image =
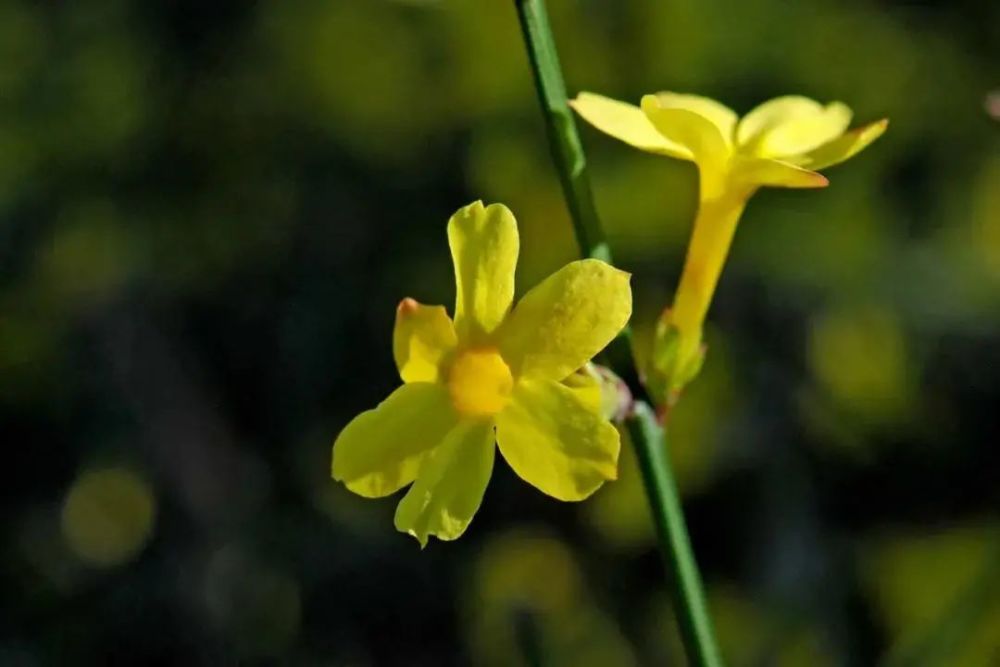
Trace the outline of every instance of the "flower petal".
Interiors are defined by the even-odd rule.
[[[561,383],[574,392],[578,399],[590,410],[596,412],[601,412],[603,407],[602,384],[592,363],[587,363],[575,372],[566,377]]]
[[[772,156],[794,156],[813,149],[836,138],[844,133],[848,127],[852,116],[850,109],[841,103],[834,102],[823,109],[820,114],[792,120],[776,127],[764,136],[760,148],[761,154]]]
[[[732,145],[735,138],[735,131],[738,120],[737,114],[726,106],[710,98],[691,94],[685,94],[670,92],[659,92],[656,96],[662,107],[684,109],[691,111],[707,119],[716,126],[727,145]]]
[[[823,169],[845,161],[865,148],[884,133],[888,125],[888,119],[884,119],[856,128],[829,142],[804,154],[794,157],[793,161],[803,167],[814,170]]]
[[[589,496],[605,482],[616,478],[620,439],[616,429],[580,399],[570,388],[552,380],[523,380],[516,387],[509,406],[497,416],[497,440],[501,453],[514,471],[524,480],[550,496],[565,501],[581,500]]]
[[[599,130],[634,147],[644,151],[688,160],[692,159],[691,151],[661,135],[639,107],[599,95],[582,91],[575,99],[569,102],[570,106],[585,120]]]
[[[410,383],[399,387],[375,409],[361,413],[342,430],[333,447],[332,475],[334,479],[341,481],[353,492],[366,497],[380,497],[388,495],[414,480],[425,454],[443,441],[458,419],[451,405],[447,391],[442,385],[429,383]]]
[[[443,306],[424,306],[409,297],[401,301],[397,309],[393,340],[393,350],[395,361],[403,382],[436,382],[439,377],[439,368],[443,358],[458,344],[455,329]]]
[[[595,258],[571,262],[536,286],[521,299],[497,337],[501,353],[515,377],[528,376],[562,380],[582,366],[605,347],[624,327],[631,315],[632,299],[629,283],[630,275]]]
[[[395,517],[396,528],[415,537],[425,547],[430,534],[444,540],[453,540],[462,535],[479,507],[492,472],[495,453],[495,437],[492,421],[462,422],[450,432],[442,445],[427,457],[415,482],[398,505]]]
[[[829,184],[828,179],[821,174],[784,161],[765,158],[750,158],[739,156],[734,160],[732,178],[737,182],[750,187],[763,186],[798,188],[815,188],[824,187]]]
[[[687,148],[692,154],[699,168],[703,191],[714,191],[723,181],[726,170],[726,166],[731,150],[716,124],[704,116],[688,109],[664,106],[656,95],[645,95],[641,102],[642,110],[659,132],[671,140]]]
[[[801,154],[832,140],[844,133],[850,122],[853,113],[847,106],[839,102],[834,102],[824,106],[807,98],[796,96],[786,96],[766,102],[749,113],[740,124],[738,131],[740,145],[756,155],[767,157],[783,157]]]
[[[814,100],[799,95],[786,95],[769,100],[757,106],[743,117],[740,121],[737,128],[737,142],[741,147],[755,142],[766,132],[779,125],[798,118],[808,117],[822,113],[823,106]]]
[[[514,292],[514,276],[519,248],[519,238],[515,218],[509,209],[501,204],[493,204],[485,208],[481,201],[477,201],[456,212],[448,222],[448,236],[455,270],[456,288],[455,327],[459,340],[475,343],[490,334],[504,320],[512,304]]]

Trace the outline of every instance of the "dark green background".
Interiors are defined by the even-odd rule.
[[[502,0],[207,2],[3,2],[0,6],[0,433],[3,445],[0,663],[16,665],[385,665],[520,665],[527,645],[538,644],[551,665],[682,664],[664,582],[629,452],[619,480],[582,505],[559,504],[522,483],[499,461],[482,509],[461,541],[420,548],[391,527],[395,500],[368,501],[329,480],[330,446],[341,426],[394,389],[391,334],[395,305],[404,296],[452,306],[453,288],[444,224],[455,209],[477,198],[509,204],[522,229],[519,293],[577,254],[538,113],[512,4]],[[794,92],[850,104],[859,123],[890,116],[889,133],[852,161],[828,172],[832,186],[817,192],[765,191],[754,198],[743,220],[710,317],[707,369],[677,410],[673,453],[723,650],[732,665],[870,665],[883,658],[934,665],[988,665],[1000,660],[997,535],[1000,522],[1000,126],[983,108],[997,77],[1000,11],[990,2],[552,1],[550,9],[570,92],[587,89],[631,101],[660,88],[710,95],[744,113],[768,97]],[[677,280],[695,201],[694,168],[638,152],[581,127],[592,165],[595,197],[616,253],[633,278],[640,346]],[[83,520],[67,509],[84,473],[112,470],[129,476],[139,500],[99,483]],[[78,546],[80,536],[114,552],[99,564]],[[139,511],[143,497],[156,503],[152,519]]]

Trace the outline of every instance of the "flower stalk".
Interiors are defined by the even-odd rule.
[[[695,560],[668,456],[666,435],[650,405],[632,353],[630,335],[627,327],[609,346],[605,354],[610,368],[627,383],[636,400],[624,423],[636,451],[646,494],[655,521],[660,548],[674,590],[673,601],[685,649],[691,664],[701,667],[721,665],[699,571]],[[568,102],[544,0],[515,0],[553,155],[582,255],[611,262],[611,253],[594,206],[585,157]],[[708,306],[693,302],[682,306],[694,313]],[[721,268],[720,264],[706,289],[710,297]],[[712,266],[706,266],[701,275],[709,276]],[[699,262],[699,256],[688,256],[690,261]]]
[[[685,339],[693,338],[700,342],[701,329],[721,273],[740,217],[747,201],[745,197],[727,193],[711,199],[702,199],[699,206],[681,277],[670,316],[670,322]]]
[[[740,218],[750,195],[741,191],[724,191],[719,194],[707,195],[703,190],[680,280],[672,306],[663,313],[658,323],[654,348],[653,371],[648,379],[649,389],[661,409],[661,421],[665,420],[669,410],[678,399],[683,388],[700,372],[705,356],[705,348],[702,335],[704,322],[723,268]]]

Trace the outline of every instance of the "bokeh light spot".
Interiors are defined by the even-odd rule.
[[[62,533],[70,549],[82,560],[93,565],[107,567],[123,564],[136,556],[148,541],[152,533],[156,510],[155,498],[149,485],[133,471],[118,467],[110,467],[86,472],[80,475],[70,488],[64,503],[61,517]]]
[[[912,405],[913,371],[904,333],[897,318],[888,309],[866,306],[827,313],[813,324],[809,342],[809,361],[817,378],[835,400],[865,424],[893,424],[906,417]]]

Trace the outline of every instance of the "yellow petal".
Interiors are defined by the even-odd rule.
[[[495,452],[495,439],[492,421],[465,421],[451,431],[443,444],[427,457],[415,482],[398,505],[395,517],[396,528],[415,537],[425,547],[430,534],[444,540],[453,540],[462,535],[479,507],[491,475]]]
[[[573,390],[557,382],[549,380],[523,380],[516,386],[510,405],[497,416],[497,440],[501,453],[514,471],[524,480],[550,496],[565,501],[583,500],[607,481],[616,478],[620,443],[618,431],[607,421],[577,397]]]
[[[857,128],[813,150],[794,158],[796,163],[808,169],[817,170],[838,164],[845,161],[865,148],[884,133],[888,125],[888,119],[883,119]]]
[[[441,385],[429,383],[410,383],[399,387],[375,409],[361,413],[345,427],[336,440],[333,449],[332,474],[334,479],[344,482],[348,489],[360,495],[368,497],[380,497],[388,495],[414,480],[422,460],[426,453],[441,443],[458,420],[452,407],[446,389]]]
[[[536,286],[520,300],[498,337],[502,355],[516,377],[529,376],[561,380],[582,366],[605,347],[623,329],[631,314],[632,300],[629,282],[630,275],[595,258],[571,262]]]
[[[393,350],[395,361],[403,382],[436,382],[439,378],[439,368],[444,358],[458,344],[454,326],[443,306],[425,306],[407,297],[401,301],[397,309],[393,340]]]
[[[749,152],[764,157],[781,157],[797,155],[813,149],[843,134],[850,122],[852,114],[847,106],[839,102],[834,102],[824,106],[813,100],[798,96],[784,96],[764,103],[752,111],[740,122],[737,132],[739,144]]]
[[[784,161],[764,158],[749,158],[741,156],[737,156],[733,163],[732,177],[734,181],[750,187],[763,186],[798,188],[816,188],[828,186],[829,182],[827,178],[820,174]]]
[[[735,131],[738,120],[737,114],[726,106],[712,99],[697,95],[668,92],[660,92],[655,95],[663,108],[676,108],[689,110],[707,119],[716,126],[727,145],[732,145],[735,138]]]
[[[743,117],[740,121],[737,128],[737,143],[742,146],[753,142],[766,132],[781,124],[794,119],[812,116],[822,113],[823,106],[814,100],[802,96],[792,95],[786,95],[769,100],[757,106]]]
[[[499,203],[484,207],[481,201],[477,201],[455,212],[448,224],[448,236],[455,270],[456,288],[455,327],[459,340],[474,343],[486,338],[504,320],[512,304],[514,291],[514,276],[519,248],[519,239],[515,218],[508,208]]]
[[[849,108],[842,104],[836,102],[826,106],[820,114],[792,120],[777,126],[763,137],[760,148],[762,154],[772,156],[795,156],[813,149],[842,135],[849,125],[852,114]]]
[[[714,122],[702,115],[688,109],[664,106],[656,95],[645,95],[641,102],[642,111],[650,120],[659,132],[672,141],[684,146],[691,152],[699,168],[703,190],[707,184],[710,192],[723,181],[728,160],[731,151],[721,132]]]
[[[577,398],[590,410],[596,412],[601,412],[603,405],[602,387],[600,378],[592,363],[588,363],[564,379],[562,383],[576,394]]]
[[[636,148],[649,152],[688,160],[693,159],[690,151],[684,147],[671,141],[659,133],[639,107],[592,93],[582,92],[573,100],[569,102],[570,106],[585,120],[599,130]]]

